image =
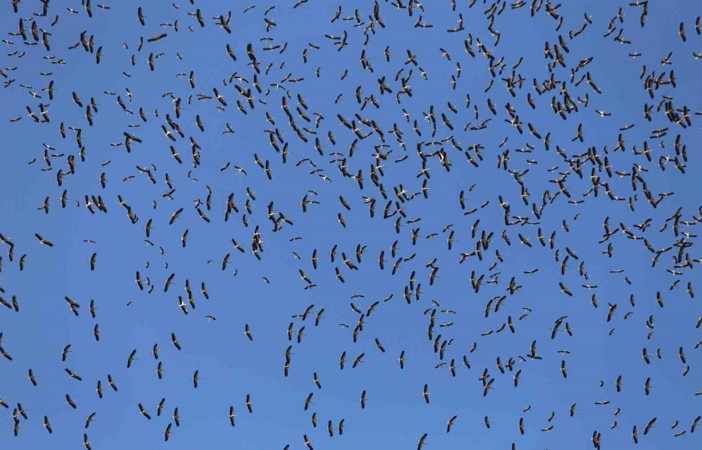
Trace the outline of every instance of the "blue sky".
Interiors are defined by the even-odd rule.
[[[3,3],[0,16],[3,31],[0,175],[0,233],[13,244],[2,243],[1,296],[11,307],[0,307],[0,345],[13,359],[0,358],[0,443],[8,449],[81,448],[86,433],[92,449],[172,448],[304,449],[306,436],[314,449],[415,448],[425,432],[428,449],[591,448],[593,432],[600,433],[601,448],[698,449],[702,439],[690,426],[701,413],[699,293],[693,297],[698,267],[700,136],[700,36],[694,25],[702,10],[693,2],[648,3],[644,28],[639,23],[644,8],[627,2],[539,2],[532,18],[529,2],[433,2],[401,9],[391,2],[372,2],[275,2],[254,5],[214,1],[92,3],[92,18],[80,2],[52,0],[44,17],[41,2]],[[84,206],[90,196],[101,197],[108,212]],[[669,108],[692,123],[684,127],[665,116]],[[562,118],[555,111],[570,100],[577,108]],[[225,221],[228,198],[232,195],[238,209]],[[39,114],[42,104],[49,117],[33,121],[27,108]],[[230,33],[217,24],[231,13]],[[340,123],[338,114],[358,127],[357,133]],[[378,80],[384,78],[393,93],[381,93]],[[125,148],[125,132],[141,140]],[[262,246],[257,258],[251,248],[258,235]],[[291,344],[289,374],[285,377],[286,350]],[[81,306],[74,316],[65,296]],[[606,218],[613,236],[603,243]],[[523,134],[508,121],[518,115]],[[235,427],[230,426],[229,406],[236,412]],[[484,276],[477,293],[470,281]],[[555,89],[536,91],[551,79]],[[507,168],[498,162],[509,149]],[[293,125],[281,107],[285,98]],[[35,232],[54,245],[42,246]],[[445,348],[443,360],[433,346]],[[188,303],[188,282],[195,307]]]

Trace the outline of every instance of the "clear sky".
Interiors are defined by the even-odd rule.
[[[1,296],[0,318],[0,447],[6,449],[92,448],[97,449],[407,449],[433,449],[702,449],[702,431],[692,425],[702,412],[702,334],[699,284],[700,144],[702,49],[698,1],[535,1],[338,2],[317,0],[256,3],[199,0],[171,2],[26,0],[1,4],[0,211]]]

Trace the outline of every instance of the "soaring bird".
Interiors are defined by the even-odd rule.
[[[458,416],[456,415],[454,415],[454,416],[450,418],[447,424],[447,428],[446,431],[448,434],[451,430]]]
[[[138,403],[138,407],[141,415],[143,416],[149,420],[151,420],[151,416],[150,415],[146,410],[141,403]]]
[[[426,439],[428,435],[427,433],[424,433],[420,438],[418,442],[417,449],[417,450],[421,450],[423,447],[426,441]]]

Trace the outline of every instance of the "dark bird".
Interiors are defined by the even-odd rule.
[[[417,450],[421,450],[423,447],[426,441],[426,439],[428,435],[427,433],[424,433],[420,438],[418,442],[417,449]]]
[[[150,415],[145,409],[141,403],[138,403],[138,407],[141,415],[148,419],[149,420],[151,420],[151,416]]]
[[[41,244],[51,247],[55,246],[54,245],[53,243],[46,239],[44,237],[37,233],[35,233],[35,237],[38,239]]]

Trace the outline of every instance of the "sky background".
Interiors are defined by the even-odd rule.
[[[108,10],[92,5],[92,19],[80,2],[52,0],[46,18],[40,1],[21,1],[18,15],[8,0],[1,6],[0,231],[15,247],[2,244],[1,296],[20,310],[0,307],[0,344],[13,360],[0,358],[0,446],[7,449],[80,448],[87,432],[92,449],[173,448],[305,449],[305,434],[315,449],[414,448],[426,432],[426,449],[592,448],[592,432],[599,431],[603,449],[635,448],[631,428],[638,426],[639,449],[697,449],[702,447],[702,431],[691,432],[691,423],[702,413],[701,312],[697,262],[681,268],[673,260],[677,247],[661,255],[657,266],[641,240],[626,239],[621,223],[659,251],[683,238],[690,259],[700,259],[696,221],[702,217],[699,175],[702,37],[693,28],[702,11],[697,1],[650,2],[645,27],[639,25],[642,8],[628,2],[563,2],[561,29],[543,6],[531,17],[530,2],[519,8],[497,1],[492,29],[500,32],[500,42],[487,30],[491,4],[448,1],[414,5],[412,16],[388,2],[377,2],[384,26],[369,30],[375,3],[104,2]],[[358,141],[352,157],[348,150],[356,135],[339,123],[338,114],[372,132],[353,115],[375,121],[386,137],[381,181],[388,198],[371,182],[370,167],[377,164],[378,133]],[[553,112],[552,98],[563,103],[561,87],[540,95],[532,88],[553,76],[579,105],[565,120]],[[583,160],[581,178],[556,151],[558,145],[569,158],[594,148],[614,172]],[[672,193],[654,208],[642,193],[631,189],[631,171],[637,166],[652,194]],[[683,128],[655,108],[663,100],[688,109],[692,125]],[[531,195],[525,204],[514,176],[496,164],[509,148],[509,170],[528,171],[521,179]],[[674,71],[677,86],[662,84],[651,99],[643,79]],[[624,201],[589,194],[592,170]],[[553,49],[561,35],[565,65],[550,72],[543,47]],[[23,19],[29,44],[33,44],[32,21],[49,34],[50,51],[41,44],[27,45],[17,23]],[[437,156],[426,157],[428,198],[423,193],[421,142],[425,155],[443,148],[452,167],[447,171]],[[563,182],[574,200],[561,193],[535,218],[531,209]],[[270,144],[266,130],[278,130],[288,145],[287,163]],[[298,127],[314,131],[304,143],[291,127],[280,103],[285,97]],[[500,196],[511,206],[511,215],[528,217],[534,225],[505,225]],[[459,263],[461,253],[471,253],[482,233],[493,233],[489,249]],[[78,44],[82,31],[102,52],[100,64]],[[161,130],[167,115],[183,129],[172,143]],[[684,173],[674,164],[676,136],[687,149]],[[101,195],[108,212],[86,209],[84,197]],[[261,71],[256,88],[246,44],[252,44]],[[513,106],[524,125],[524,135],[511,126],[505,105]],[[524,77],[513,98],[504,84],[521,58],[513,77]],[[266,208],[293,221],[275,232]],[[384,207],[400,204],[407,217],[383,219]],[[13,411],[20,402],[28,418],[19,418],[19,436],[13,436]],[[255,228],[259,227],[263,248],[259,259],[250,251]],[[394,96],[411,70],[412,98]],[[178,308],[189,280],[196,307]],[[26,106],[38,113],[44,103],[50,122],[36,122],[28,115]],[[361,170],[365,187],[338,169],[342,158],[353,175]],[[66,174],[69,154],[75,157],[75,174],[67,174],[57,186],[57,171]],[[494,83],[489,61],[478,48],[478,40],[494,55]],[[240,210],[223,221],[230,193]],[[498,311],[484,312],[490,299],[506,296]],[[612,257],[601,242],[608,216]],[[181,425],[163,436],[177,406]],[[253,90],[253,109],[233,86]],[[200,166],[191,158],[191,137],[200,145]],[[478,293],[471,288],[471,271],[485,278]],[[554,247],[538,244],[538,229],[548,239],[556,231]],[[340,49],[326,36],[346,35],[348,45]],[[434,350],[434,340],[447,341],[443,361]],[[383,76],[394,93],[381,95],[377,80]],[[133,224],[117,197],[121,196],[139,220]],[[587,72],[603,93],[577,80]],[[94,97],[97,110],[88,124],[85,108]],[[230,34],[216,24],[231,11]],[[354,341],[359,315],[350,304],[363,311],[363,329]],[[377,98],[362,110],[354,95]],[[680,235],[674,235],[671,219],[680,210]],[[283,370],[288,345],[293,345],[288,377]],[[554,340],[550,337],[555,320],[567,316]],[[126,152],[123,131],[139,137]],[[85,157],[82,161],[74,130],[80,128]],[[560,274],[567,248],[577,255]],[[80,314],[75,317],[64,297],[80,303]],[[199,199],[210,222],[202,221],[194,207]],[[635,154],[647,141],[653,160]],[[255,162],[254,154],[270,167],[272,180]],[[436,310],[432,340],[426,336],[432,310]],[[480,377],[495,379],[486,397]],[[152,282],[139,291],[134,273]],[[343,262],[342,251],[359,267],[351,271]],[[496,331],[511,318],[516,332]],[[215,87],[226,100],[225,108],[212,98]],[[653,105],[652,122],[644,118],[644,104]],[[306,290],[299,269],[317,286]],[[411,201],[402,201],[394,193],[404,187]],[[374,71],[363,69],[360,59],[363,51]],[[374,218],[363,198],[376,199]],[[438,131],[425,118],[432,106]],[[430,286],[431,260],[440,270]],[[533,340],[541,360],[528,358]],[[236,412],[236,427],[228,422],[230,404]],[[176,191],[165,198],[167,175]],[[570,79],[579,61],[594,57]],[[139,403],[151,413],[151,421],[139,414]],[[496,357],[515,367],[498,370]],[[175,161],[168,146],[174,145],[183,162]],[[423,386],[429,384],[430,404],[424,403]],[[568,37],[591,18],[582,35]],[[486,128],[463,130],[491,118]],[[512,277],[523,288],[510,295]],[[687,33],[684,43],[677,31],[683,21]],[[442,123],[441,112],[454,124],[453,131]],[[448,419],[458,416],[450,433],[445,432]],[[384,250],[386,267],[381,271],[377,259]],[[51,435],[43,427],[43,416],[52,422]],[[85,430],[85,419],[95,411],[95,421]],[[391,130],[402,130],[404,149]],[[632,226],[651,219],[645,232]],[[156,405],[165,397],[165,409],[159,417]],[[310,261],[315,248],[319,258],[316,270]],[[559,281],[574,293],[567,297],[559,288]],[[116,381],[118,392],[106,383],[108,374]],[[418,17],[433,28],[415,28]],[[583,143],[573,139],[582,123]],[[300,205],[304,195],[320,204]],[[40,245],[36,232],[55,245]],[[649,365],[641,358],[644,347],[652,359]],[[65,369],[78,373],[83,381],[71,379]],[[27,370],[32,369],[38,386],[31,385]],[[199,26],[194,11],[200,10],[205,26]],[[286,333],[291,321],[295,335],[290,342]],[[59,201],[64,190],[69,201],[64,209]],[[129,369],[126,361],[134,349],[137,355]],[[419,66],[406,63],[408,49]],[[561,376],[561,362],[567,363],[568,378]],[[183,350],[170,344],[175,332]],[[193,388],[193,373],[199,371],[199,387]],[[405,288],[412,292],[411,303],[404,301]],[[338,423],[344,419],[344,435],[338,436]],[[618,306],[608,323],[609,304]],[[39,209],[49,197],[49,214]],[[158,43],[146,39],[167,32]],[[625,149],[615,151],[621,133]],[[100,379],[104,399],[94,391]],[[312,121],[306,122],[295,109],[300,108]],[[528,122],[543,136],[529,134]],[[136,16],[142,5],[145,27]],[[659,140],[652,131],[668,128]],[[658,419],[645,437],[646,423]],[[45,89],[53,81],[53,101]],[[181,98],[180,119],[173,106]],[[65,363],[62,348],[72,345]],[[651,390],[645,395],[644,384],[650,378]]]

